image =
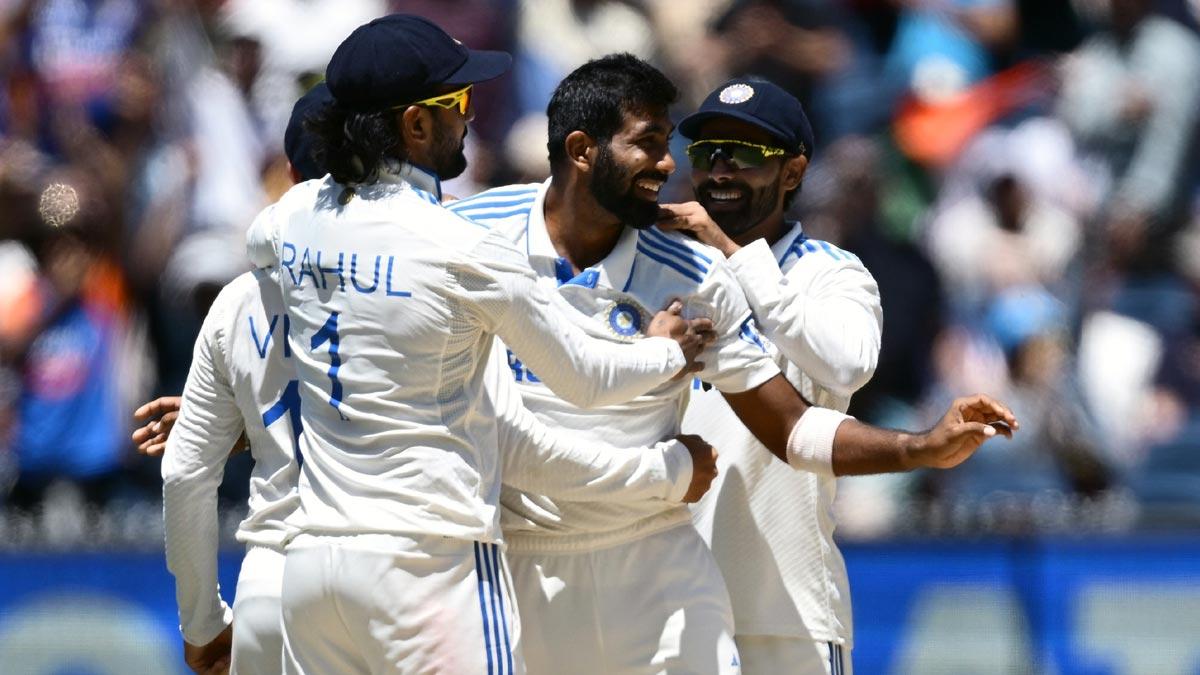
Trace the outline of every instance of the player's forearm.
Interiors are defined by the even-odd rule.
[[[691,460],[686,448],[676,441],[667,441],[648,448],[616,448],[609,446],[576,442],[540,423],[533,414],[522,408],[519,414],[501,420],[502,479],[505,484],[521,490],[554,498],[578,501],[637,501],[649,499],[681,500],[690,482]]]
[[[879,474],[905,472],[917,467],[910,458],[912,448],[918,440],[918,435],[907,432],[878,428],[847,418],[838,427],[834,438],[831,464],[834,474],[838,476]]]
[[[579,407],[595,407],[625,402],[645,393],[667,380],[684,367],[686,361],[678,344],[668,338],[646,338],[629,344],[615,343],[591,337],[561,313],[576,310],[555,307],[549,297],[543,297],[545,290],[531,282],[529,290],[537,292],[524,296],[510,315],[516,319],[501,325],[498,333],[521,360],[559,397]]]
[[[208,643],[232,621],[231,610],[221,598],[217,578],[218,521],[217,492],[222,472],[186,472],[167,467],[173,449],[169,445],[164,460],[163,510],[164,516],[166,560],[168,568],[175,578],[181,632],[188,643],[199,645]]]

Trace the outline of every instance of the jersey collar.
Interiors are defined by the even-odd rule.
[[[795,247],[801,246],[805,238],[801,223],[797,220],[788,232],[771,246],[772,253],[781,267],[790,258],[796,256]]]
[[[572,276],[569,262],[558,254],[548,234],[544,214],[544,201],[551,182],[549,178],[539,189],[526,224],[526,241],[527,253],[532,263],[536,259],[547,261],[554,270],[559,285],[572,284],[594,288],[598,286],[613,288],[626,288],[634,262],[638,232],[635,228],[625,227],[613,250],[598,263]],[[534,269],[547,269],[536,265]]]
[[[397,162],[389,165],[380,171],[379,181],[386,183],[407,183],[413,187],[431,194],[440,202],[442,198],[441,182],[438,176],[427,168],[406,162]]]

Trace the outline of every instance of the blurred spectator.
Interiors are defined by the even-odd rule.
[[[34,310],[23,325],[9,325],[2,344],[4,361],[15,364],[20,377],[9,447],[19,472],[8,501],[15,506],[28,508],[39,502],[46,489],[58,479],[78,483],[89,502],[101,505],[125,489],[120,471],[126,459],[126,410],[131,392],[123,391],[122,378],[138,379],[122,352],[127,338],[126,303],[119,272],[97,237],[110,213],[94,183],[77,173],[64,172],[56,175],[39,196],[39,212],[43,225],[30,242],[37,269],[24,288],[25,306]]]
[[[1200,100],[1200,38],[1173,20],[1152,13],[1153,0],[1108,0],[1102,30],[1091,37],[1065,62],[1059,112],[1074,132],[1082,150],[1088,155],[1094,179],[1107,195],[1101,214],[1106,249],[1122,264],[1145,257],[1174,225],[1191,167],[1187,162],[1194,144]]]
[[[519,0],[519,18],[513,71],[517,76],[521,115],[544,112],[554,88],[565,75],[588,60],[616,52],[627,52],[646,60],[654,61],[658,51],[657,40],[649,17],[639,3],[620,0]]]
[[[891,80],[899,85],[902,91],[911,91],[919,98],[928,101],[944,100],[967,89],[971,85],[985,78],[995,70],[994,56],[1008,51],[1017,40],[1017,14],[1012,0],[895,0],[900,8],[899,21],[885,67]]]
[[[1078,251],[1081,240],[1081,226],[1071,213],[1058,207],[1023,179],[1020,165],[1027,155],[1036,155],[1038,150],[1017,145],[1011,142],[1016,135],[997,130],[991,132],[983,149],[990,162],[980,171],[975,188],[943,207],[932,219],[926,233],[927,244],[939,270],[954,290],[954,298],[960,309],[973,310],[980,308],[996,294],[1010,287],[1040,285],[1059,290],[1068,266]]]

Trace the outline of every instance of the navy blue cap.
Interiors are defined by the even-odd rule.
[[[463,85],[490,80],[503,74],[511,66],[512,58],[506,52],[470,50],[431,21],[416,15],[394,14],[376,19],[355,29],[337,48],[327,67],[326,80],[334,98],[341,107],[362,112],[376,111],[433,96],[440,85]]]
[[[780,142],[783,148],[795,154],[802,154],[810,158],[813,150],[813,134],[811,125],[799,101],[792,95],[777,85],[766,80],[754,78],[734,78],[721,85],[708,95],[697,111],[681,121],[678,128],[683,136],[692,140],[696,139],[704,122],[717,117],[730,117],[742,120],[768,132]]]
[[[316,114],[319,110],[334,100],[326,84],[322,82],[311,89],[298,100],[294,106],[284,136],[285,155],[304,181],[323,177],[328,172],[313,158],[314,135],[304,127],[305,120]]]

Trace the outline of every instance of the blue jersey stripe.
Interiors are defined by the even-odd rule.
[[[527,197],[522,197],[514,199],[481,200],[470,203],[455,202],[448,207],[457,212],[468,212],[493,208],[499,208],[510,207],[527,204],[531,204],[537,197],[531,194]]]
[[[640,240],[636,248],[640,252],[649,258],[655,261],[672,268],[682,275],[699,283],[703,283],[703,278],[694,271],[686,268],[672,260],[656,254],[649,249],[642,246]]]
[[[680,252],[674,249],[670,249],[649,238],[640,238],[637,245],[647,247],[657,251],[662,255],[671,257],[694,269],[701,275],[707,274],[708,268],[703,263]]]
[[[642,233],[667,246],[678,249],[702,260],[706,263],[712,264],[712,259],[701,252],[692,248],[688,244],[674,240],[659,231],[652,229],[645,229]]]
[[[531,211],[532,201],[523,207],[507,211],[474,213],[466,214],[458,214],[473,220],[479,221],[501,219],[517,215],[526,215]]]
[[[819,241],[819,244],[826,253],[837,260],[848,259],[847,255],[839,249],[837,249],[824,241]]]
[[[500,615],[504,649],[503,655],[507,665],[510,675],[514,672],[511,646],[509,640],[509,630],[507,624],[507,620],[506,611],[504,606],[503,583],[503,579],[500,568],[500,552],[498,546],[494,544],[492,545],[493,565],[493,577],[496,581],[497,587],[497,594],[500,610]]]
[[[498,197],[511,197],[533,195],[537,193],[538,186],[519,186],[511,188],[498,188],[487,190],[471,196],[462,199],[454,203],[463,204],[480,200],[486,200]]]
[[[491,624],[494,638],[494,642],[497,661],[497,668],[499,675],[504,675],[504,662],[500,655],[501,644],[500,627],[498,619],[499,613],[497,602],[497,585],[494,570],[494,566],[489,552],[493,547],[487,544],[483,544],[483,560],[489,580],[489,599],[492,615],[492,620]]]
[[[481,560],[481,546],[480,542],[474,542],[474,548],[479,599],[481,611],[483,634],[485,642],[485,650],[487,662],[487,674],[492,675],[494,668],[487,607],[484,588],[484,572],[485,568]]]

